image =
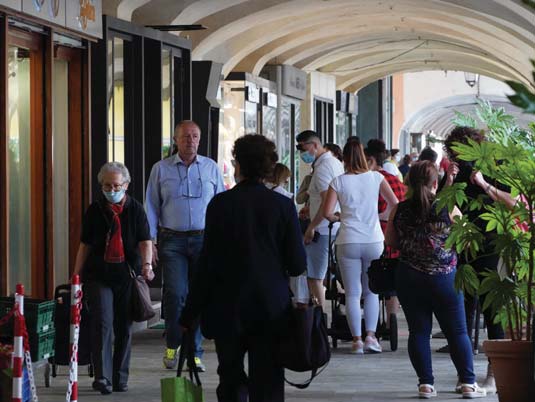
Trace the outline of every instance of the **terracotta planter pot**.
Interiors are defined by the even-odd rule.
[[[532,349],[532,343],[527,341],[495,340],[485,341],[483,345],[485,353],[489,357],[495,377],[499,400],[501,402],[533,402],[530,395],[530,389],[532,386],[532,369],[531,365]]]

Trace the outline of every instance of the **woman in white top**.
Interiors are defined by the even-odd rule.
[[[384,237],[380,226],[377,205],[379,194],[391,205],[396,205],[398,201],[387,181],[381,173],[369,170],[361,143],[355,140],[347,143],[343,151],[344,164],[346,173],[335,178],[330,184],[323,208],[323,214],[326,219],[342,222],[336,240],[336,253],[345,290],[346,308],[348,322],[353,338],[352,353],[361,354],[365,352],[380,353],[382,349],[375,335],[379,313],[379,298],[369,290],[367,271],[372,260],[380,258],[384,247]],[[360,303],[361,296],[364,296],[364,316],[366,328],[366,342],[362,342],[361,312]],[[340,215],[332,214],[338,201],[341,209]]]

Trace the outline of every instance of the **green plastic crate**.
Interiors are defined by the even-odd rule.
[[[39,334],[44,333],[54,328],[55,300],[45,300],[28,298],[24,297],[24,312],[27,329],[29,334]],[[8,313],[13,307],[14,303],[14,297],[0,297],[0,317],[2,317]],[[7,325],[0,327],[0,335],[5,336],[13,336],[13,319],[11,319]]]
[[[55,328],[48,331],[49,332],[38,334],[29,334],[30,342],[30,351],[33,362],[42,360],[47,359],[55,355],[54,341],[55,343]]]

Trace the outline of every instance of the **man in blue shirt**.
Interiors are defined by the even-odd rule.
[[[178,150],[177,154],[157,162],[152,169],[146,192],[146,211],[153,243],[153,263],[158,261],[162,269],[164,285],[163,304],[165,319],[167,349],[163,360],[165,368],[174,369],[177,363],[177,350],[181,344],[182,334],[179,327],[179,319],[187,297],[189,278],[193,278],[193,270],[202,247],[205,224],[205,216],[207,205],[216,194],[225,190],[222,176],[216,164],[213,160],[197,154],[201,134],[199,126],[194,121],[183,121],[176,126],[174,140]],[[201,361],[202,351],[202,337],[199,329],[196,334],[196,345],[195,361],[198,368],[204,372],[204,367]],[[156,249],[156,238],[158,245]]]

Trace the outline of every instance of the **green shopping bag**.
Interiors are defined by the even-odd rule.
[[[203,402],[205,401],[199,376],[194,360],[194,330],[190,330],[184,333],[182,345],[180,351],[176,377],[161,379],[161,394],[162,402]],[[189,379],[181,377],[183,367],[186,360],[189,370]]]
[[[195,384],[187,378],[181,377],[175,377],[173,378],[167,378],[161,379],[161,390],[162,402],[204,402],[204,397],[201,386]]]

